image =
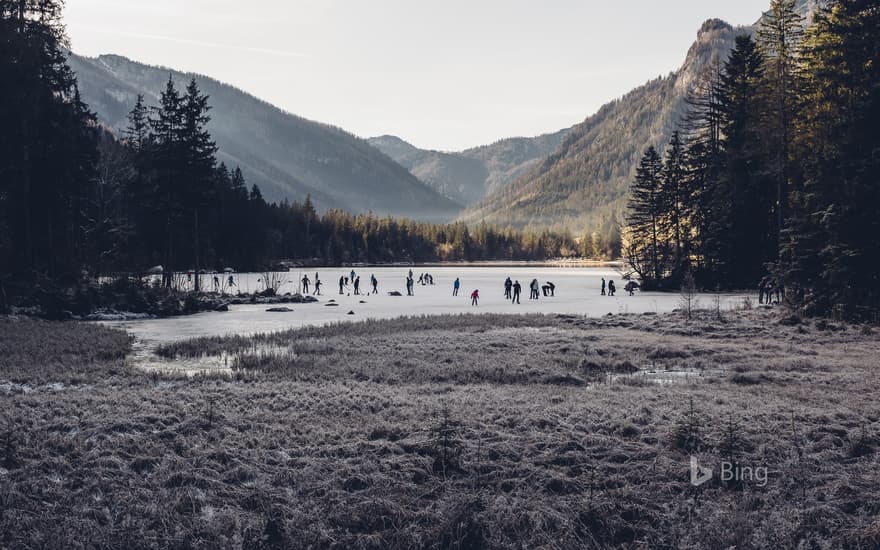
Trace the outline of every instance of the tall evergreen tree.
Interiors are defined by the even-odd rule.
[[[145,104],[143,94],[138,94],[135,105],[128,115],[128,125],[125,133],[129,147],[135,152],[138,153],[144,149],[148,142],[150,127],[149,110]]]
[[[5,225],[10,233],[5,246],[0,252],[0,264],[21,275],[43,272],[53,275],[73,275],[78,273],[78,229],[81,214],[80,201],[86,181],[94,175],[96,133],[93,116],[79,98],[74,76],[66,62],[66,37],[61,19],[62,3],[56,0],[0,0],[0,142],[0,225]]]
[[[769,12],[761,19],[757,33],[758,41],[766,59],[764,86],[766,114],[764,138],[772,156],[776,186],[776,205],[777,243],[785,224],[788,207],[791,154],[792,126],[797,115],[798,81],[798,49],[803,36],[803,18],[796,12],[796,0],[772,0]]]
[[[664,267],[661,262],[661,218],[665,212],[664,197],[662,191],[662,159],[652,145],[647,149],[638,166],[635,179],[631,187],[628,205],[627,224],[629,236],[626,252],[627,260],[631,268],[638,273],[646,288],[657,288],[661,283],[664,272]]]
[[[156,193],[155,206],[164,223],[163,270],[163,285],[169,289],[172,285],[173,270],[176,266],[176,235],[184,204],[183,199],[183,187],[180,178],[184,172],[185,159],[181,145],[181,137],[183,122],[183,101],[170,75],[165,89],[160,95],[160,105],[154,109],[155,116],[150,119],[151,130],[150,139],[152,145],[149,163]]]
[[[684,272],[690,271],[689,260],[691,250],[688,209],[690,198],[686,184],[685,171],[685,156],[684,145],[677,129],[672,135],[664,157],[662,173],[662,186],[661,191],[663,196],[664,208],[667,214],[664,218],[664,234],[670,238],[673,250],[672,265],[673,279],[682,276]]]
[[[192,225],[192,260],[196,273],[201,269],[202,254],[200,217],[204,217],[203,211],[218,197],[214,170],[216,162],[215,155],[217,148],[206,127],[210,119],[209,112],[208,96],[200,93],[196,80],[192,79],[181,102],[181,120],[179,144],[181,148],[182,170],[179,176],[183,188],[181,197]],[[198,292],[200,278],[195,276],[196,289]]]
[[[766,264],[775,260],[777,252],[777,227],[772,221],[775,201],[770,191],[774,182],[768,179],[767,155],[762,141],[758,114],[761,109],[759,91],[763,74],[763,56],[749,35],[741,35],[736,38],[735,45],[723,67],[717,93],[720,116],[721,142],[723,165],[720,178],[712,199],[717,203],[713,209],[716,222],[713,226],[717,234],[706,235],[707,241],[712,241],[724,251],[719,255],[716,275],[721,286],[751,288],[767,272]]]

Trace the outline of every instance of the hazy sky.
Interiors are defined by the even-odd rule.
[[[142,62],[201,73],[232,84],[295,114],[341,127],[362,137],[393,133],[421,147],[454,151],[512,136],[529,136],[560,129],[579,122],[606,102],[657,76],[678,69],[703,20],[715,16],[737,25],[754,23],[770,0],[468,0],[84,0],[67,0],[65,14],[73,51],[88,56],[114,52]]]

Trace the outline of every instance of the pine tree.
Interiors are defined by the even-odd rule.
[[[791,160],[790,151],[793,133],[792,126],[797,115],[797,101],[799,84],[797,53],[803,34],[803,19],[796,11],[796,0],[772,0],[769,12],[761,20],[757,33],[758,41],[766,59],[765,80],[766,107],[764,139],[772,154],[776,184],[776,200],[777,246],[788,215],[789,185]]]
[[[763,74],[763,56],[749,35],[741,35],[736,38],[735,46],[724,65],[716,92],[720,114],[721,146],[723,163],[717,189],[713,196],[716,204],[712,211],[717,223],[713,226],[718,233],[705,236],[719,245],[722,250],[717,256],[716,276],[721,287],[750,288],[766,273],[765,264],[775,260],[777,243],[776,226],[772,222],[775,201],[770,193],[774,181],[768,179],[769,169],[762,139],[758,114],[761,108],[759,91]]]
[[[635,179],[631,187],[628,204],[627,225],[629,236],[626,258],[631,268],[638,274],[646,288],[655,288],[661,284],[664,268],[661,264],[660,237],[659,233],[661,218],[665,212],[664,197],[662,191],[662,160],[654,147],[650,146],[646,151],[637,169]]]
[[[149,111],[144,102],[144,98],[143,94],[138,94],[135,105],[128,115],[128,125],[125,133],[129,147],[136,153],[140,153],[145,147],[148,141],[150,128]]]
[[[171,288],[176,256],[175,246],[177,225],[181,217],[183,204],[179,178],[184,171],[181,144],[181,128],[183,124],[182,109],[183,101],[170,75],[165,89],[160,95],[160,103],[150,121],[151,130],[150,139],[152,143],[150,159],[151,170],[155,183],[156,199],[155,204],[164,222],[163,270],[163,286]]]
[[[665,213],[664,222],[664,233],[671,242],[673,251],[672,266],[672,279],[678,279],[681,274],[689,270],[690,244],[688,222],[688,208],[689,198],[686,186],[684,145],[677,129],[672,135],[663,161],[661,190]]]
[[[179,176],[183,187],[181,195],[186,215],[192,222],[192,258],[195,272],[199,272],[202,260],[200,214],[217,196],[214,174],[217,147],[206,127],[210,119],[208,112],[210,108],[207,95],[201,94],[195,79],[192,79],[180,104],[181,120],[179,144],[181,149],[182,170]],[[195,277],[195,289],[198,293],[200,277]]]

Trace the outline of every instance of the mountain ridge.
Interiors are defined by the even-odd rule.
[[[511,184],[491,194],[465,210],[460,219],[472,224],[484,221],[497,225],[520,228],[545,228],[614,234],[625,207],[626,194],[634,175],[638,159],[649,145],[664,149],[684,110],[684,99],[708,67],[723,61],[731,50],[736,34],[754,34],[764,12],[754,25],[735,26],[716,18],[709,19],[702,24],[679,69],[667,75],[653,79],[604,105],[595,113],[573,127],[556,150]],[[795,9],[809,23],[816,8],[828,3],[820,0],[798,0]]]
[[[338,127],[309,120],[281,109],[244,91],[205,75],[143,64],[113,53],[90,58],[71,53],[68,62],[76,74],[83,99],[98,115],[99,120],[120,134],[127,125],[126,117],[139,93],[144,94],[147,105],[155,105],[170,75],[180,89],[192,78],[196,79],[202,91],[210,96],[212,121],[207,125],[220,149],[217,159],[231,166],[240,166],[250,184],[258,184],[268,200],[303,200],[309,194],[320,211],[337,208],[357,213],[373,212],[378,215],[390,215],[433,221],[446,221],[457,215],[461,205],[441,195],[367,143]]]
[[[418,178],[439,192],[457,202],[469,205],[478,201],[488,194],[501,190],[514,181],[556,148],[570,128],[532,137],[515,137],[499,139],[490,144],[470,148],[456,152],[450,152],[418,148],[397,136],[387,135],[368,138],[369,143],[406,168]]]

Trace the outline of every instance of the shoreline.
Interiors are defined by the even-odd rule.
[[[554,260],[524,260],[520,261],[508,260],[462,261],[410,262],[375,263],[363,262],[350,262],[330,265],[324,264],[314,264],[283,261],[278,262],[277,266],[287,266],[286,271],[301,269],[330,269],[356,267],[396,268],[419,267],[531,267],[595,267],[620,268],[624,266],[623,260],[552,259]],[[256,273],[261,271],[251,271]]]

